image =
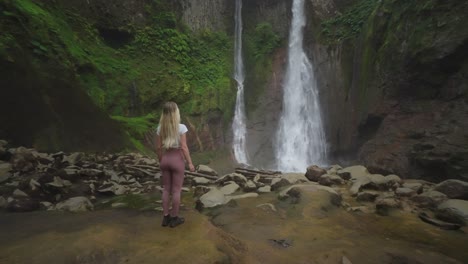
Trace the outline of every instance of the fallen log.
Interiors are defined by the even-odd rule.
[[[207,175],[195,172],[187,171],[186,169],[185,174],[193,176],[202,177],[212,180],[217,180],[218,178],[219,177],[208,175]]]
[[[272,175],[281,174],[283,173],[279,171],[259,170],[249,169],[237,167],[236,169],[235,167],[235,171],[243,171],[251,173],[261,174],[266,175]]]

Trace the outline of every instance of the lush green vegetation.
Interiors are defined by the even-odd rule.
[[[244,42],[244,57],[246,68],[250,69],[246,73],[246,87],[245,91],[246,95],[246,109],[248,114],[258,105],[257,101],[259,97],[264,91],[265,86],[272,73],[272,54],[282,43],[277,33],[273,31],[272,27],[269,23],[263,22],[251,27],[247,27],[244,32],[243,38]]]
[[[31,54],[34,64],[39,69],[45,64],[56,64],[74,76],[81,86],[98,106],[117,120],[124,124],[134,143],[140,140],[143,130],[155,126],[156,121],[150,113],[158,112],[162,103],[169,100],[176,101],[179,105],[183,115],[202,115],[212,109],[223,112],[225,122],[231,118],[235,99],[235,90],[231,84],[232,52],[232,41],[225,33],[205,32],[195,34],[186,30],[174,12],[168,8],[168,1],[162,0],[150,2],[145,8],[150,18],[146,26],[129,24],[114,30],[126,36],[124,40],[103,35],[99,23],[92,16],[88,17],[72,8],[29,0],[8,0],[1,4],[2,10],[0,28],[0,57],[6,60],[15,60],[14,51]],[[124,118],[127,116],[138,116],[135,118]],[[141,144],[136,143],[137,147],[141,148]]]
[[[321,23],[322,27],[322,33],[328,41],[332,42],[345,40],[356,36],[360,33],[364,25],[368,19],[371,14],[379,4],[380,0],[361,0],[350,7],[343,13]]]

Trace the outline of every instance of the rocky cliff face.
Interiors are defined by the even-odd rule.
[[[368,165],[370,170],[375,172],[396,173],[404,177],[418,177],[439,180],[450,178],[466,178],[468,166],[466,159],[468,144],[465,121],[468,116],[467,98],[468,32],[462,25],[468,23],[463,13],[468,10],[468,4],[457,1],[444,2],[430,1],[426,4],[407,3],[400,5],[394,1],[381,1],[364,22],[361,32],[354,37],[340,36],[330,41],[322,23],[337,13],[346,15],[346,9],[339,9],[343,5],[350,7],[349,3],[337,1],[324,1],[324,7],[336,7],[335,11],[321,12],[312,6],[320,2],[314,1],[309,7],[309,17],[318,17],[308,24],[307,30],[311,33],[307,41],[318,72],[323,107],[327,122],[328,139],[336,156],[359,152],[358,159]],[[334,23],[337,29],[342,21],[337,18]]]
[[[228,9],[229,5],[229,1],[223,0],[180,0],[178,1],[182,11],[182,18],[185,23],[191,30],[196,32],[205,30],[218,31],[226,31],[231,22],[233,13],[230,13]]]

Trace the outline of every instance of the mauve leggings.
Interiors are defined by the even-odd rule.
[[[170,194],[172,194],[172,207],[171,216],[178,216],[180,203],[181,189],[183,184],[184,176],[184,171],[185,167],[183,155],[182,150],[176,149],[171,150],[167,150],[162,156],[160,167],[162,172],[163,192],[162,200],[163,204],[163,211],[164,215],[169,214]]]

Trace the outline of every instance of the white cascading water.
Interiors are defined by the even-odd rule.
[[[244,98],[244,81],[245,77],[242,53],[242,0],[236,0],[235,19],[235,50],[234,59],[235,67],[234,78],[237,83],[237,90],[236,103],[233,124],[232,123],[233,133],[233,149],[235,157],[238,163],[247,164],[248,162],[246,151],[246,122]]]
[[[303,172],[308,166],[313,164],[320,165],[325,165],[327,154],[327,146],[323,126],[319,102],[317,85],[315,80],[313,67],[303,49],[303,29],[305,25],[304,4],[304,0],[294,0],[292,9],[293,17],[289,38],[288,62],[285,80],[283,84],[283,108],[279,124],[279,128],[277,133],[276,160],[278,169],[282,171],[293,172]]]

